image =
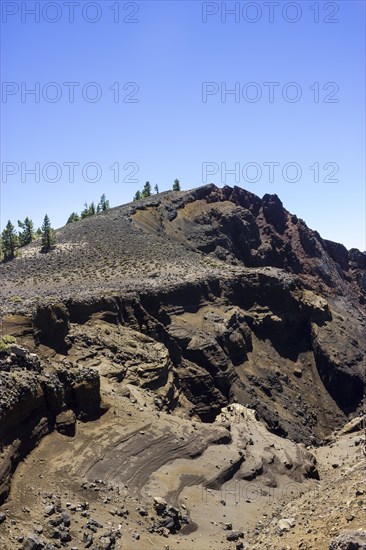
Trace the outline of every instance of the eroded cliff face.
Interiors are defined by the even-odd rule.
[[[308,228],[305,222],[286,210],[277,195],[264,195],[262,199],[242,188],[225,186],[221,189],[212,184],[189,192],[185,192],[161,199],[151,199],[149,203],[135,204],[130,211],[134,223],[145,231],[162,233],[172,239],[231,264],[244,265],[249,267],[268,266],[278,267],[299,277],[303,283],[314,290],[331,294],[352,296],[355,302],[364,305],[366,288],[365,282],[366,254],[354,249],[348,250],[341,244],[322,239],[319,233]]]
[[[255,268],[233,276],[163,289],[158,293],[149,291],[126,298],[117,296],[84,302],[71,301],[38,309],[32,320],[35,341],[52,365],[67,366],[83,378],[83,368],[90,368],[95,374],[123,385],[127,383],[156,391],[159,404],[170,411],[181,405],[192,416],[197,416],[206,422],[212,422],[224,406],[234,401],[253,408],[273,432],[298,442],[319,443],[333,430],[345,422],[348,414],[355,414],[361,409],[364,387],[362,326],[352,318],[351,312],[341,300],[324,298],[307,289],[297,280],[276,268]],[[64,397],[59,404],[59,410],[70,398]]]

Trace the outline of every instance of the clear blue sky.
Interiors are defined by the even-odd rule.
[[[365,138],[364,133],[365,5],[364,1],[318,2],[280,2],[274,8],[272,23],[266,2],[237,2],[240,11],[233,15],[221,11],[221,2],[180,1],[88,2],[81,0],[74,7],[74,22],[70,22],[70,6],[60,0],[58,10],[46,0],[39,2],[39,22],[29,12],[38,2],[9,2],[2,0],[2,140],[1,225],[30,216],[38,227],[47,211],[55,228],[62,226],[73,210],[80,211],[85,201],[97,200],[104,191],[113,206],[129,201],[146,180],[166,190],[178,176],[185,190],[207,182],[235,184],[235,176],[222,173],[221,164],[226,163],[227,170],[240,167],[240,185],[258,194],[277,193],[288,210],[297,214],[324,237],[365,250]],[[99,182],[86,181],[81,169],[89,162],[99,164],[102,174]],[[283,167],[289,162],[296,162],[303,172],[298,182],[285,181],[296,177],[295,169],[290,167],[283,178]],[[32,174],[22,173],[39,162],[41,180],[37,184]],[[35,87],[38,82],[40,89],[39,103],[24,91]],[[57,175],[54,167],[47,168],[47,163],[56,163],[61,169],[59,182],[48,181]],[[63,163],[76,162],[74,182],[69,181],[69,167]],[[64,82],[76,82],[74,102],[69,101],[70,86]],[[119,182],[115,182],[111,165],[120,164]],[[276,82],[273,101],[269,101],[268,82]],[[268,162],[280,163],[274,170],[274,182],[269,176]],[[202,173],[203,163],[211,163],[212,177]],[[129,179],[138,179],[139,183],[130,182],[128,177],[137,164],[138,172]],[[212,94],[201,96],[204,82],[214,83],[205,88]],[[240,96],[220,94],[235,87]],[[92,179],[96,173],[91,166],[86,172],[86,178]],[[98,91],[103,94],[99,101],[90,102]],[[314,182],[316,167],[319,162],[319,182]],[[226,2],[223,9],[232,9],[236,2]],[[120,101],[115,103],[117,86],[119,82]],[[250,101],[256,94],[263,94],[257,102]],[[289,101],[301,92],[301,99],[296,102]],[[339,166],[339,172],[332,177],[334,166]],[[56,94],[61,94],[59,101],[51,102]],[[84,86],[93,81],[97,86]]]

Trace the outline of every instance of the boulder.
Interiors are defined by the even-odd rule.
[[[76,416],[72,410],[66,410],[57,415],[56,420],[56,428],[61,434],[66,435],[73,436],[75,433]]]
[[[30,534],[25,541],[23,546],[23,550],[39,550],[44,547],[43,543],[40,540],[35,534]]]
[[[166,509],[167,505],[167,503],[165,499],[161,497],[154,497],[154,504],[153,502],[154,507],[157,512],[162,512]]]
[[[10,347],[10,352],[15,354],[18,357],[24,358],[27,357],[28,353],[27,349],[21,346],[16,344],[12,344]]]
[[[330,542],[329,550],[366,550],[366,530],[344,530],[336,537]]]
[[[277,526],[279,531],[281,532],[288,531],[295,526],[295,518],[291,517],[292,518],[286,518],[279,520]]]
[[[237,541],[238,539],[243,537],[244,535],[242,531],[233,531],[229,533],[226,538],[229,541]]]

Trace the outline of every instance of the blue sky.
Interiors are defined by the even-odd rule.
[[[97,200],[104,191],[113,206],[129,201],[146,180],[166,191],[178,176],[185,190],[211,181],[221,186],[237,184],[258,194],[277,193],[288,210],[297,214],[324,237],[365,250],[365,138],[364,133],[365,5],[364,1],[318,2],[274,2],[271,23],[268,2],[210,2],[190,1],[90,2],[82,0],[74,4],[74,22],[70,22],[70,2],[2,2],[2,54],[1,227],[29,215],[38,227],[47,211],[55,228],[63,225],[72,210],[80,211],[85,201]],[[28,171],[36,166],[40,182]],[[25,92],[39,87],[39,97]],[[39,21],[29,12],[39,9]],[[70,163],[76,163],[72,182]],[[275,163],[271,179],[268,163]],[[74,102],[70,102],[70,89],[74,90]],[[224,13],[236,7],[236,14]],[[275,93],[270,102],[270,87]]]

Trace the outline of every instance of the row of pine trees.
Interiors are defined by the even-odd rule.
[[[147,181],[141,191],[138,190],[135,195],[133,200],[136,201],[148,197],[152,195],[152,189],[151,185],[149,181]],[[177,179],[175,179],[172,188],[173,191],[179,191],[181,190],[180,181]],[[154,190],[157,195],[159,192],[159,188],[157,184],[154,186]]]
[[[46,214],[41,228],[35,230],[33,221],[27,216],[24,221],[18,221],[19,230],[17,232],[10,219],[1,235],[0,244],[1,253],[0,260],[4,261],[8,261],[15,258],[18,250],[36,240],[41,240],[41,252],[47,252],[53,249],[56,244],[56,232],[52,227],[48,215]],[[109,209],[109,202],[104,193],[96,207],[94,201],[89,205],[85,202],[83,211],[79,215],[74,212],[68,218],[67,223],[74,222],[84,218]]]
[[[109,200],[106,199],[106,195],[103,194],[100,199],[99,204],[95,205],[94,201],[88,205],[87,203],[84,203],[84,208],[81,212],[80,215],[75,212],[72,212],[67,221],[67,224],[71,223],[76,222],[87,217],[106,211],[110,209]]]
[[[41,252],[47,252],[56,246],[56,234],[54,229],[52,228],[50,220],[46,213],[42,226],[35,231],[33,221],[27,216],[24,221],[18,221],[18,226],[20,230],[17,232],[13,224],[9,220],[1,235],[1,260],[6,261],[14,259],[18,249],[29,244],[35,240],[41,240]]]
[[[14,259],[18,249],[29,244],[35,240],[41,240],[41,252],[47,252],[53,249],[56,244],[56,232],[52,227],[48,215],[46,214],[41,228],[34,230],[34,225],[32,220],[27,216],[24,221],[18,221],[19,232],[17,231],[11,221],[9,220],[1,235],[0,244],[1,255],[0,261],[8,261]],[[100,199],[97,205],[93,202],[89,204],[85,203],[84,208],[79,215],[76,211],[71,213],[66,223],[68,224],[73,223],[90,216],[109,210],[110,206],[105,194],[103,194]],[[141,191],[137,191],[134,197],[134,201],[148,197],[152,195],[152,190],[150,182],[148,180]],[[172,188],[173,191],[180,191],[181,189],[179,180],[175,178]],[[158,185],[154,185],[154,189],[155,193],[159,193]]]

